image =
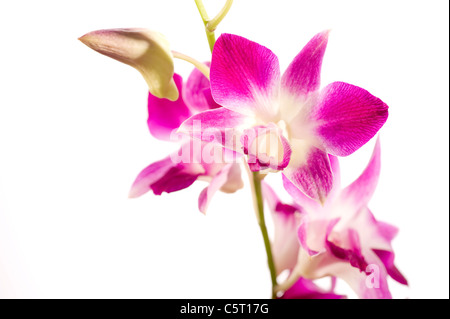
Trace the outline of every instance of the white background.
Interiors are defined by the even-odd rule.
[[[254,216],[248,187],[234,195],[219,194],[214,198],[206,217],[197,212],[197,196],[205,184],[198,182],[187,190],[159,197],[148,194],[138,199],[127,199],[129,187],[140,170],[150,163],[167,155],[176,145],[161,142],[151,137],[146,126],[146,84],[135,70],[90,50],[76,39],[83,34],[96,29],[123,27],[145,27],[165,33],[174,49],[202,60],[209,60],[209,51],[202,24],[193,0],[163,1],[79,1],[1,1],[0,9],[0,298],[88,297],[185,298],[247,297],[260,298],[269,297],[270,284],[262,241]],[[332,29],[322,69],[322,85],[338,80],[361,86],[382,99],[390,106],[390,116],[382,131],[382,175],[377,191],[370,205],[378,219],[397,225],[401,231],[394,242],[398,266],[410,281],[410,289],[391,284],[395,298],[449,298],[449,194],[448,1],[306,1],[236,0],[229,14],[217,31],[239,34],[269,47],[278,55],[283,69],[314,34],[326,29]],[[344,183],[349,183],[361,172],[370,157],[373,141],[355,154],[342,160]],[[192,68],[186,62],[176,61],[176,70],[186,78]],[[212,17],[224,1],[204,0]],[[340,291],[349,292],[345,285],[339,285]]]

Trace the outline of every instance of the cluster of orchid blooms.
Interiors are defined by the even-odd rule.
[[[130,190],[130,197],[138,197],[150,191],[156,195],[178,191],[188,187],[198,180],[208,181],[208,185],[199,195],[198,205],[201,212],[206,213],[210,201],[217,191],[231,193],[243,188],[240,168],[244,167],[250,177],[258,219],[264,238],[273,287],[272,296],[278,298],[345,298],[333,292],[337,278],[346,281],[360,298],[391,298],[387,277],[407,286],[407,281],[394,264],[394,254],[391,242],[399,230],[395,227],[377,220],[367,206],[376,187],[380,170],[380,141],[376,142],[372,157],[362,174],[349,186],[341,189],[338,156],[349,156],[375,136],[388,118],[388,105],[362,88],[343,82],[334,82],[320,89],[321,66],[329,35],[328,31],[316,34],[294,59],[285,72],[281,75],[277,56],[268,48],[237,35],[223,33],[215,42],[213,31],[206,29],[212,52],[211,62],[201,63],[190,57],[170,50],[168,41],[159,33],[144,29],[113,29],[90,32],[79,39],[96,51],[132,66],[140,72],[148,84],[148,126],[151,134],[157,139],[180,142],[180,150],[150,165],[140,172]],[[279,172],[285,189],[292,198],[292,202],[284,204],[263,177],[273,172]],[[174,71],[173,57],[188,61],[196,66],[186,81]],[[270,210],[274,228],[274,237],[269,240],[264,220],[264,205]],[[313,280],[330,276],[332,284],[330,289],[322,289]],[[198,7],[206,25],[209,20],[202,14],[203,7]],[[287,277],[283,282],[276,282],[281,277]]]

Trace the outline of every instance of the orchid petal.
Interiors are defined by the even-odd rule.
[[[243,146],[244,153],[248,155],[248,163],[251,171],[258,171],[266,169],[271,169],[276,171],[281,170],[288,166],[290,160],[291,150],[289,143],[280,130],[275,124],[269,122],[269,125],[263,126],[258,126],[245,130],[241,138],[241,142]]]
[[[299,278],[295,284],[290,288],[286,291],[285,291],[283,295],[280,299],[343,299],[347,296],[335,294],[332,288],[329,292],[317,286],[313,281],[303,278]]]
[[[150,131],[153,136],[159,139],[166,140],[170,140],[173,130],[178,129],[181,123],[191,116],[191,112],[180,96],[177,101],[173,101],[156,97],[149,93],[148,98],[148,118],[147,123]],[[179,92],[183,92],[182,88],[183,82],[181,76],[174,74],[174,80],[179,91]]]
[[[217,143],[227,148],[242,153],[239,128],[242,128],[250,126],[254,123],[252,118],[249,117],[222,107],[220,108],[209,110],[199,113],[191,117],[181,124],[178,132],[188,134],[192,137],[207,142],[212,142]]]
[[[350,201],[355,205],[356,211],[361,207],[367,205],[372,196],[375,191],[378,181],[380,172],[381,162],[381,151],[379,137],[376,142],[374,150],[370,160],[368,164],[362,174],[351,184],[341,191],[341,197],[345,202],[345,200]]]
[[[365,90],[356,86],[341,82],[334,82],[323,89],[320,94],[319,101],[312,111],[310,120],[314,121],[317,125],[315,129],[315,134],[321,141],[327,152],[333,155],[340,156],[345,156],[350,155],[371,139],[383,125],[386,121],[388,116],[388,106],[382,101]]]
[[[151,164],[139,173],[132,186],[129,195],[130,198],[135,198],[140,196],[151,190],[152,190],[155,195],[160,195],[164,192],[168,193],[180,190],[188,187],[200,176],[205,173],[205,170],[200,163],[175,163],[173,159],[175,155],[170,155],[170,156]],[[178,155],[179,152],[173,153]]]
[[[242,179],[241,169],[239,164],[237,163],[232,163],[230,168],[228,172],[226,183],[222,185],[222,186],[219,190],[225,193],[233,193],[240,189],[242,189],[244,186]]]
[[[365,299],[389,299],[393,298],[389,290],[387,279],[388,275],[384,266],[372,251],[365,256],[369,265],[366,272],[362,272],[357,268],[351,266],[347,263],[335,263],[330,265],[326,268],[322,269],[322,272],[335,276],[345,281],[360,298]]]
[[[288,179],[307,196],[322,203],[323,204],[332,188],[333,176],[331,170],[329,158],[327,154],[321,150],[313,146],[295,148],[298,144],[294,143],[292,146],[293,153],[289,165],[283,172],[284,176]],[[303,150],[304,154],[297,154]]]
[[[300,208],[282,203],[277,195],[267,183],[263,182],[262,187],[264,198],[271,212],[275,230],[272,246],[275,268],[278,274],[287,269],[291,270],[295,267],[299,250],[299,244],[296,233],[300,221],[299,216],[296,212],[301,210]]]
[[[170,169],[165,175],[165,176],[157,181],[151,185],[151,189],[152,189],[155,195],[160,195],[164,192],[170,193],[184,189],[188,187],[194,183],[200,175],[203,175],[201,170],[196,174],[185,170],[187,169],[184,167],[188,165],[178,164]]]
[[[329,31],[327,30],[314,36],[294,59],[283,75],[281,80],[283,89],[290,93],[292,95],[306,95],[319,89],[320,85],[320,75],[322,62],[328,40]]]
[[[187,81],[185,85],[185,90],[183,90],[183,98],[186,103],[191,109],[195,113],[201,112],[206,110],[220,107],[212,98],[210,88],[210,82],[208,78],[206,78],[204,74],[197,69],[194,69],[189,76]],[[210,62],[205,62],[204,65],[210,66]]]
[[[365,243],[365,246],[371,249],[388,250],[392,250],[391,242],[393,237],[386,237],[394,234],[390,232],[395,230],[396,234],[396,228],[392,226],[386,228],[387,224],[378,222],[370,210],[366,206],[357,210],[353,209],[340,218],[345,227],[359,230],[359,234],[361,242]],[[386,229],[389,233],[385,233]]]
[[[305,249],[309,256],[313,256],[319,254],[319,251],[314,250],[309,247],[308,244],[308,228],[309,224],[308,221],[303,221],[300,225],[298,229],[298,235],[299,241],[303,249]]]
[[[94,31],[82,36],[79,40],[92,49],[102,54],[134,67],[141,73],[147,83],[150,93],[155,96],[161,98],[166,98],[173,101],[177,100],[179,95],[177,88],[172,78],[174,71],[173,57],[169,47],[169,43],[163,35],[157,32],[144,29],[111,29]]]
[[[272,100],[276,96],[279,86],[280,73],[278,60],[275,54],[267,48],[240,36],[229,34],[222,34],[216,42],[212,56],[211,69],[211,90],[215,101],[224,107],[239,113],[251,116],[258,114],[262,117],[268,117],[273,115],[276,111],[273,106]]]
[[[368,264],[364,258],[361,251],[360,242],[358,233],[352,229],[348,229],[347,233],[344,235],[349,242],[350,248],[348,249],[339,246],[329,239],[330,234],[331,230],[327,230],[327,237],[326,241],[327,249],[337,258],[349,262],[351,266],[357,268],[363,272],[367,269]],[[330,226],[335,226],[331,224]]]
[[[387,241],[391,242],[397,235],[399,230],[398,228],[385,222],[377,221],[378,231],[380,235],[381,236]]]
[[[144,194],[150,190],[152,184],[160,179],[173,167],[173,163],[169,156],[161,160],[151,164],[139,173],[132,186],[130,190],[129,197],[132,198],[136,198]]]
[[[320,210],[321,206],[320,203],[314,200],[307,196],[296,186],[283,174],[282,175],[282,179],[284,188],[297,204],[304,208],[308,211],[313,212]]]
[[[211,199],[214,194],[225,185],[228,179],[229,174],[233,164],[228,164],[219,171],[212,179],[208,187],[205,188],[201,193],[199,197],[198,203],[200,212],[206,214],[207,209],[209,205]]]
[[[407,280],[401,273],[394,264],[395,255],[394,253],[390,251],[373,249],[373,251],[380,259],[383,263],[388,273],[393,279],[401,284],[405,285],[409,285]]]
[[[340,190],[340,184],[341,180],[340,167],[338,158],[332,155],[329,155],[330,164],[331,170],[333,174],[333,187],[336,191]]]

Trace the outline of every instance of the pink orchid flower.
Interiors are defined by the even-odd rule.
[[[327,153],[337,156],[346,156],[353,153],[373,137],[387,120],[388,114],[388,106],[365,90],[356,86],[341,82],[334,82],[320,90],[320,72],[329,32],[325,31],[314,36],[293,61],[281,77],[277,56],[267,48],[237,35],[223,34],[218,38],[213,51],[211,67],[211,89],[214,100],[224,107],[218,109],[208,110],[193,116],[183,123],[180,130],[202,140],[219,142],[224,146],[248,155],[251,170],[283,170],[284,176],[309,197],[323,203],[331,190],[333,180],[330,163]],[[202,132],[195,131],[196,122],[201,123]],[[231,129],[233,137],[229,138]]]
[[[294,203],[293,205],[283,204],[271,187],[266,183],[262,183],[264,198],[269,207],[274,225],[274,238],[271,244],[275,267],[278,275],[285,271],[291,273],[295,266],[297,261],[300,248],[297,232],[301,221],[303,209]],[[342,299],[346,296],[334,294],[335,282],[335,277],[332,278],[332,285],[328,291],[319,287],[311,280],[300,277],[293,285],[283,292],[281,299]]]
[[[131,188],[129,196],[133,198],[138,197],[151,190],[156,195],[160,195],[164,192],[171,193],[188,187],[197,180],[203,180],[210,183],[201,193],[199,197],[199,210],[204,214],[214,193],[219,190],[229,193],[234,192],[243,187],[240,166],[236,163],[228,163],[220,146],[216,145],[212,146],[202,142],[190,139],[181,146],[180,150],[161,160],[151,164],[139,173]],[[220,107],[211,97],[208,79],[196,68],[191,74],[187,81],[184,85],[181,75],[174,74],[174,81],[181,96],[175,101],[159,98],[149,93],[148,100],[148,111],[149,115],[147,123],[152,136],[162,140],[170,140],[174,138],[174,133],[182,122],[192,115],[202,111]],[[213,158],[204,155],[206,154],[216,154]],[[187,158],[180,158],[180,155],[187,155]]]
[[[376,187],[380,171],[380,145],[378,140],[372,156],[367,167],[357,180],[344,189],[340,189],[340,177],[338,161],[336,157],[330,156],[331,165],[334,175],[333,187],[327,200],[323,206],[304,195],[291,181],[284,177],[283,181],[286,189],[295,201],[295,205],[284,205],[292,211],[284,209],[284,220],[286,233],[278,245],[285,247],[279,256],[278,267],[282,270],[287,268],[290,272],[290,276],[286,282],[281,284],[279,290],[287,291],[299,278],[314,279],[330,276],[340,278],[347,282],[360,298],[391,298],[387,281],[388,275],[401,284],[407,285],[407,281],[394,264],[395,255],[391,243],[398,231],[396,227],[376,220],[367,205]],[[298,230],[298,241],[293,245],[294,228]],[[293,218],[294,210],[299,215]],[[277,249],[274,245],[274,256]]]

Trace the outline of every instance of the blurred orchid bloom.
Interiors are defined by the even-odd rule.
[[[299,278],[316,279],[328,276],[332,276],[342,279],[348,283],[360,298],[391,298],[387,281],[388,275],[401,284],[407,285],[407,281],[394,264],[395,255],[391,243],[399,230],[395,227],[376,220],[367,205],[376,187],[380,171],[380,143],[377,141],[372,157],[367,167],[357,180],[344,189],[340,189],[340,177],[338,159],[330,155],[331,166],[334,174],[334,183],[328,199],[323,206],[307,197],[290,181],[284,177],[283,181],[286,189],[293,198],[296,211],[301,211],[298,226],[298,245],[292,245],[289,249],[290,259],[286,259],[287,253],[283,254],[284,260],[283,268],[292,270],[287,281],[279,286],[279,290],[288,290]],[[289,236],[292,236],[292,225],[289,229]],[[295,266],[291,256],[297,258]],[[293,251],[299,247],[298,252]]]
[[[328,155],[345,156],[352,154],[374,136],[386,121],[388,116],[388,106],[365,90],[356,86],[341,82],[334,82],[319,91],[321,65],[328,39],[328,31],[315,35],[296,57],[281,77],[278,60],[274,53],[265,47],[240,36],[229,34],[222,34],[217,41],[213,51],[210,76],[212,96],[223,108],[205,111],[190,118],[182,124],[180,130],[193,136],[211,142],[211,131],[219,131],[214,140],[224,146],[248,155],[251,170],[283,170],[284,176],[309,197],[323,203],[331,190],[333,179]],[[240,144],[225,138],[230,130],[237,136]],[[201,123],[202,132],[196,132],[195,127],[196,120]]]
[[[157,32],[144,29],[109,29],[90,32],[78,39],[92,49],[102,54],[129,65],[133,67],[141,73],[147,83],[149,91],[155,96],[161,98],[166,98],[172,101],[178,100],[178,93],[177,88],[172,78],[174,73],[173,57],[169,47],[169,43],[163,35]]]
[[[274,224],[274,238],[271,244],[275,267],[278,275],[287,269],[290,273],[295,266],[298,258],[298,254],[300,246],[297,233],[303,213],[303,208],[294,203],[292,204],[286,204],[281,201],[273,189],[269,185],[269,184],[263,181],[262,184],[263,197],[267,204]]]
[[[139,173],[131,188],[129,197],[133,198],[138,197],[151,190],[156,195],[160,195],[164,192],[171,193],[188,187],[197,180],[203,180],[209,182],[209,186],[201,192],[198,203],[200,212],[205,213],[212,197],[219,190],[228,193],[232,193],[243,187],[239,163],[230,163],[226,153],[220,145],[212,145],[196,140],[190,139],[182,144],[180,150],[161,160],[151,164]],[[174,132],[185,119],[201,111],[220,107],[210,96],[209,80],[195,68],[184,85],[181,75],[174,74],[174,81],[180,94],[178,100],[172,102],[166,99],[161,99],[149,94],[148,99],[148,126],[152,135],[159,139],[168,141],[174,138]],[[181,157],[187,154],[187,158]]]
[[[271,212],[272,218],[274,225],[274,238],[271,244],[275,267],[278,275],[284,271],[292,272],[297,262],[300,246],[297,233],[303,213],[303,209],[294,203],[292,205],[284,204],[273,190],[267,183],[263,182],[262,187],[265,200]],[[283,299],[342,299],[346,296],[334,294],[334,277],[332,280],[332,285],[328,291],[317,286],[313,281],[299,277],[293,285],[286,290],[280,298]]]

